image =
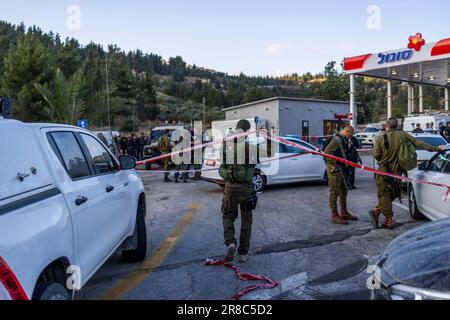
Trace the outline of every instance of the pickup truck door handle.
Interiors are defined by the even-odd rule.
[[[78,197],[75,201],[75,204],[78,206],[80,206],[88,201],[88,198],[83,196]]]
[[[114,191],[115,187],[113,186],[107,186],[106,189],[107,194],[108,193],[112,193],[110,192]]]

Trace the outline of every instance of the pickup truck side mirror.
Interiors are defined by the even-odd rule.
[[[126,155],[121,155],[123,156],[120,156],[119,160],[121,167],[122,170],[131,170],[135,169],[137,165],[137,161],[134,157]]]
[[[426,171],[428,167],[429,163],[429,161],[424,161],[426,162],[422,162],[418,167],[418,170],[421,171]]]

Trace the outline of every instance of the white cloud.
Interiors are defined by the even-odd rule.
[[[266,46],[265,50],[266,54],[270,56],[274,56],[278,55],[283,51],[291,46],[291,43],[289,42],[286,42],[282,43],[273,43]]]

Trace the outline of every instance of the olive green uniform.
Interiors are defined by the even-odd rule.
[[[232,244],[238,245],[235,236],[235,222],[238,217],[239,207],[241,211],[241,229],[239,247],[237,252],[241,255],[247,255],[250,249],[250,245],[253,220],[253,205],[254,189],[252,179],[256,164],[255,160],[250,157],[250,146],[247,142],[245,145],[245,165],[233,165],[225,166],[230,172],[229,176],[221,172],[221,176],[225,179],[225,185],[224,196],[222,206],[222,212],[224,233],[225,245],[228,246]],[[251,174],[245,179],[240,178],[235,180],[233,176],[239,176],[238,171],[240,168],[242,170],[245,166]],[[224,163],[226,160],[227,149],[224,148]],[[238,163],[236,154],[235,156],[234,163]],[[236,142],[233,150],[238,150]],[[221,166],[221,171],[225,167]]]
[[[378,162],[378,171],[400,175],[403,173],[397,169],[398,158],[400,146],[402,139],[405,138],[411,142],[416,148],[420,147],[430,152],[438,152],[441,150],[426,143],[416,139],[404,131],[395,130],[386,132],[388,139],[389,148],[386,149],[384,135],[379,136],[376,141],[374,147],[374,157]],[[386,218],[393,218],[393,211],[392,204],[396,197],[395,184],[395,179],[393,178],[381,175],[376,175],[376,184],[377,188],[378,204],[377,208],[381,211]]]
[[[341,210],[347,208],[347,201],[348,189],[345,181],[343,169],[343,164],[338,163],[334,160],[326,159],[327,167],[327,173],[329,189],[329,205],[332,213],[338,213],[338,208],[337,204],[339,200]],[[345,154],[343,154],[343,147],[340,142],[341,137],[339,136],[333,138],[324,151],[325,154],[341,157],[345,157]]]
[[[158,141],[158,148],[162,155],[165,155],[170,154],[171,148],[170,150],[170,145],[171,141],[170,137],[166,135],[163,135]],[[171,158],[167,157],[162,160],[163,168],[164,172],[165,170],[165,178],[168,179],[169,175],[170,163],[170,159]]]
[[[226,182],[222,207],[224,235],[225,243],[228,246],[234,243],[237,245],[237,241],[235,237],[235,222],[238,218],[239,205],[241,210],[241,224],[240,239],[238,253],[242,255],[249,254],[253,220],[253,211],[246,203],[252,198],[254,191],[252,183],[238,183]]]
[[[186,182],[188,177],[188,173],[187,171],[189,168],[189,164],[186,164],[184,161],[183,157],[184,153],[182,152],[178,155],[180,156],[180,160],[181,162],[175,166],[175,182],[177,182],[180,175],[180,171],[182,171],[182,172],[181,176],[184,182]],[[183,142],[181,141],[183,140],[179,141],[179,144]]]

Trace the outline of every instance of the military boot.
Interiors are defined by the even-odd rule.
[[[348,225],[349,223],[348,221],[344,219],[336,212],[335,211],[332,215],[331,222],[334,224],[344,225]]]
[[[346,209],[348,208],[343,208],[341,211],[341,215],[340,215],[342,219],[349,221],[358,221],[358,218],[352,214]]]
[[[230,262],[234,260],[235,259],[236,251],[237,249],[235,244],[233,243],[227,247],[227,253],[225,257],[225,261]]]
[[[378,229],[379,227],[379,218],[382,212],[378,209],[376,209],[369,212],[371,219],[375,229]]]
[[[239,261],[240,263],[244,263],[248,262],[248,257],[247,253],[246,255],[241,255],[243,254],[239,255]]]
[[[396,228],[396,224],[393,218],[394,217],[388,217],[385,219],[385,223],[383,224],[383,228],[387,229],[392,230]]]

